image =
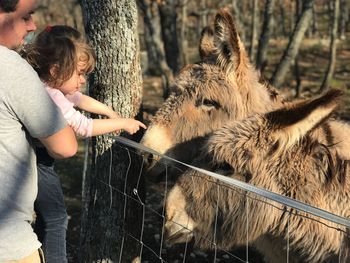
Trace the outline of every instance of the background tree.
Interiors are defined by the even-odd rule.
[[[286,23],[287,19],[286,14],[286,5],[285,0],[279,0],[279,16],[280,20],[279,24],[281,32],[281,35],[285,37],[287,34]]]
[[[316,13],[315,8],[316,10],[315,3],[312,7],[312,11],[311,26],[310,25],[307,31],[307,35],[309,38],[314,37],[314,36],[317,31],[317,26],[318,28]]]
[[[259,45],[258,47],[256,65],[257,69],[262,70],[263,70],[264,65],[268,64],[267,63],[267,51],[268,43],[270,39],[272,30],[272,19],[275,2],[275,0],[266,0],[265,4],[264,15],[263,25],[259,41]]]
[[[333,75],[336,61],[336,44],[338,33],[339,10],[339,0],[334,0],[333,12],[332,17],[332,29],[330,33],[330,44],[329,57],[327,69],[322,83],[319,92],[325,91],[324,90],[328,87]]]
[[[303,6],[302,11],[297,21],[293,32],[291,36],[287,47],[280,61],[275,70],[273,76],[272,74],[271,82],[275,87],[279,87],[283,80],[290,66],[293,62],[298,53],[299,48],[306,31],[311,21],[312,13],[313,0],[303,0]]]
[[[252,0],[253,11],[252,15],[251,24],[251,36],[249,54],[251,62],[252,60],[253,62],[256,54],[257,35],[257,29],[259,21],[259,19],[258,0]]]
[[[131,165],[132,170],[127,173],[129,164],[128,152],[118,146],[110,136],[98,136],[93,140],[92,149],[92,167],[86,182],[86,195],[87,209],[83,215],[83,219],[81,243],[81,254],[84,262],[130,262],[139,252],[139,242],[132,243],[127,233],[139,236],[138,228],[142,225],[142,208],[127,197],[133,196],[133,190],[137,189],[134,193],[138,193],[137,197],[142,199],[142,184],[138,180],[139,166],[141,162],[137,161]],[[137,115],[140,107],[142,95],[142,84],[137,24],[137,10],[135,1],[125,0],[116,1],[112,0],[99,1],[87,0],[81,0],[86,34],[90,43],[95,50],[97,59],[96,69],[89,79],[90,94],[95,98],[111,106],[124,117],[133,117]],[[126,179],[128,183],[125,196],[123,192]],[[133,156],[132,161],[137,157]]]
[[[58,24],[69,25],[79,29],[81,31],[83,30],[82,23],[82,16],[80,6],[78,0],[68,0],[70,1],[65,0],[63,5],[61,1],[51,0],[38,0],[38,8],[36,13],[37,19],[37,24],[39,28],[43,28],[50,24],[54,21],[54,24]]]
[[[178,41],[177,24],[177,14],[176,10],[178,5],[178,0],[159,0],[158,2],[160,17],[162,32],[162,37],[163,39],[167,63],[174,73],[178,72],[180,63],[180,58]]]
[[[198,37],[199,37],[203,28],[208,25],[208,15],[207,4],[207,0],[200,0],[199,4],[199,8],[198,12],[199,14],[199,22],[198,33]]]
[[[163,82],[163,97],[166,97],[170,85],[173,81],[174,78],[172,70],[169,67],[165,58],[164,43],[162,39],[160,19],[158,6],[156,1],[152,0],[137,0],[137,3],[143,17],[144,25],[144,37],[148,60],[147,66],[148,68],[147,72],[149,75],[162,76]]]
[[[349,18],[349,4],[347,0],[340,0],[340,20],[339,27],[340,37],[343,41],[346,37],[346,26],[348,22]]]
[[[302,87],[301,82],[302,82],[300,74],[299,61],[299,55],[298,53],[295,57],[293,64],[293,71],[295,78],[296,83],[295,88],[295,96],[296,98],[300,97],[300,95]],[[296,0],[295,3],[295,21],[297,21],[302,11],[302,4],[300,0]],[[313,10],[314,12],[314,7]],[[310,27],[309,28],[310,30]]]
[[[180,31],[179,38],[180,61],[180,67],[184,67],[182,66],[189,64],[188,51],[187,28],[187,8],[189,0],[179,0],[179,3],[181,12],[179,30]]]
[[[242,13],[238,4],[238,1],[236,0],[231,0],[232,4],[232,13],[234,17],[235,21],[235,23],[240,33],[240,36],[243,42],[247,41],[246,40],[246,36],[244,28],[244,21]]]

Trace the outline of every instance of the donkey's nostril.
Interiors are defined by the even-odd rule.
[[[155,159],[154,161],[154,157],[153,154],[149,153],[146,160],[148,165],[151,166],[152,164],[153,162],[154,164]]]
[[[145,174],[149,181],[154,182],[154,183],[159,182],[162,180],[165,169],[166,166],[160,161],[160,159],[159,155],[148,153],[144,153],[143,156],[143,170]]]
[[[155,164],[157,160],[155,160],[154,155],[151,153],[144,153],[143,156],[144,161],[144,165],[146,169],[147,170],[151,169]]]

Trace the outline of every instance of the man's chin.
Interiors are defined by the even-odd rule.
[[[24,38],[20,43],[15,45],[15,43],[11,48],[11,49],[17,52],[19,52],[22,48],[24,44]]]
[[[20,45],[19,45],[11,49],[17,52],[20,52],[23,46],[22,44]]]

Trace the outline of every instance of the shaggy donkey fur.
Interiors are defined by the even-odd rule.
[[[281,107],[284,103],[283,98],[271,87],[264,82],[260,82],[260,74],[250,62],[235,26],[233,18],[226,9],[220,9],[215,18],[214,31],[208,28],[203,31],[199,47],[201,61],[195,64],[187,65],[176,77],[167,99],[157,112],[152,121],[141,142],[142,144],[159,152],[172,156],[181,161],[190,162],[198,155],[198,150],[203,142],[202,138],[206,136],[230,121],[242,119],[255,113],[264,113]],[[350,158],[350,140],[348,135],[350,131],[350,125],[339,121],[329,120],[314,134],[327,145],[335,144],[334,149],[343,157]],[[153,167],[155,160],[148,166]]]
[[[291,105],[266,114],[257,114],[241,121],[234,122],[214,132],[203,149],[202,155],[195,163],[204,165],[205,169],[226,171],[226,176],[246,181],[257,186],[301,201],[350,219],[350,174],[349,161],[340,158],[326,146],[314,138],[312,134],[318,126],[323,124],[336,107],[341,93],[337,90],[331,90],[322,97]],[[248,241],[253,242],[267,234],[286,240],[289,238],[291,249],[301,255],[306,262],[323,262],[333,255],[340,255],[341,262],[348,262],[347,253],[350,248],[346,228],[308,215],[303,212],[289,214],[283,205],[275,204],[248,194],[251,198],[247,199],[245,194],[238,190],[234,190],[227,187],[219,187],[210,178],[190,169],[180,177],[168,196],[167,203],[167,221],[166,226],[169,240],[176,241],[192,235],[199,246],[210,249],[209,241],[214,242],[221,248],[228,249],[236,245],[245,244],[247,236],[246,231],[246,224],[249,228]],[[248,202],[249,213],[245,210]],[[294,260],[299,263],[300,258]]]
[[[170,91],[170,95],[155,115],[141,142],[148,147],[182,161],[190,163],[196,157],[207,136],[230,121],[242,119],[256,113],[263,113],[277,109],[285,104],[283,100],[274,89],[265,83],[260,81],[260,75],[250,63],[231,16],[227,10],[221,8],[215,18],[214,30],[207,28],[203,31],[199,47],[201,62],[184,67],[177,77]],[[313,132],[313,136],[328,145],[335,145],[329,150],[336,151],[343,158],[350,159],[350,125],[339,121],[329,120]],[[149,177],[158,175],[163,168],[157,161],[156,156],[150,156],[149,171]],[[259,246],[266,247],[268,241],[261,241]],[[176,178],[176,173],[169,175]]]

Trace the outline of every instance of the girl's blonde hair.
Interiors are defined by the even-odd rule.
[[[27,60],[38,74],[41,79],[53,88],[59,87],[73,75],[77,68],[78,63],[82,63],[85,72],[89,73],[94,69],[95,63],[95,55],[92,49],[82,38],[80,33],[75,29],[71,27],[62,25],[58,25],[54,26],[49,26],[37,36],[33,43],[26,45],[24,49],[21,52],[22,56]]]

